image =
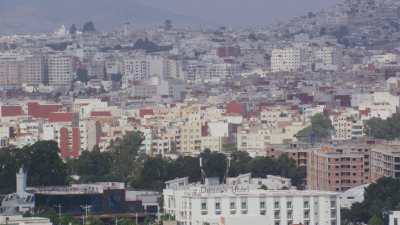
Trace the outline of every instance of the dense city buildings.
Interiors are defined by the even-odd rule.
[[[83,216],[82,205],[91,205],[93,214],[111,218],[120,213],[144,221],[145,216],[156,218],[162,215],[174,218],[179,225],[231,225],[248,223],[278,225],[326,225],[349,224],[341,221],[340,208],[352,209],[353,205],[367,201],[368,187],[385,182],[396,182],[400,175],[400,37],[399,2],[394,0],[346,0],[328,9],[264,27],[194,26],[173,25],[170,19],[160,26],[141,26],[135,23],[126,23],[111,30],[97,30],[92,21],[81,27],[69,23],[50,33],[0,35],[0,153],[9,153],[12,157],[0,154],[0,167],[14,171],[0,176],[17,176],[16,190],[11,183],[0,196],[0,215],[32,214],[38,206],[57,210],[56,205],[62,203],[64,212],[76,217]],[[51,141],[57,149],[57,158],[68,172],[68,179],[59,186],[48,185],[28,187],[26,175],[21,160],[10,166],[11,159],[22,156],[16,153],[44,141]],[[78,174],[86,170],[100,173],[109,165],[131,157],[136,161],[125,166],[129,171],[122,177],[114,177],[116,170],[100,177]],[[398,210],[397,197],[393,197],[388,208],[376,203],[384,212],[374,208],[375,216],[389,215],[394,225],[398,214],[389,210]],[[205,154],[215,154],[221,157],[214,168],[198,168]],[[18,217],[9,218],[17,224],[49,223],[39,218],[22,219]],[[224,170],[218,172],[219,179],[206,176],[204,169]],[[368,222],[371,216],[351,223],[384,224]],[[144,170],[146,162],[162,169]],[[131,150],[130,154],[114,156],[121,150]],[[140,177],[141,172],[153,177],[148,180]],[[137,134],[138,141],[123,139]],[[167,169],[175,161],[179,162],[177,168]],[[74,165],[82,158],[86,161],[79,166]],[[143,190],[135,190],[140,182],[148,184],[140,186]],[[132,146],[120,147],[121,140]],[[280,164],[292,167],[286,171]],[[164,208],[159,208],[161,196]]]

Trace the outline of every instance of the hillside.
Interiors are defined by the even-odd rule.
[[[297,34],[307,34],[312,37],[328,35],[336,37],[338,41],[344,45],[351,46],[393,46],[400,42],[400,1],[396,0],[345,0],[338,4],[332,8],[315,13],[313,13],[284,22],[275,27],[275,30],[283,37],[288,39],[292,38]]]

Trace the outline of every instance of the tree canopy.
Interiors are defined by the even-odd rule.
[[[400,210],[400,180],[391,178],[380,178],[377,182],[370,185],[365,189],[364,197],[364,201],[361,203],[357,203],[352,206],[350,210],[342,210],[342,219],[344,224],[353,223],[367,223],[371,225],[382,225],[386,219],[384,214],[391,210]]]
[[[66,165],[59,156],[59,149],[56,142],[50,141],[41,141],[21,149],[5,149],[0,152],[0,181],[0,193],[4,194],[9,193],[15,190],[15,175],[22,165],[27,171],[28,173],[28,185],[33,186],[39,186],[46,185],[50,186],[67,184],[68,177]]]
[[[307,127],[296,134],[299,140],[312,142],[319,141],[326,139],[330,137],[332,128],[333,128],[331,120],[326,116],[322,114],[315,114],[311,119],[311,126]]]
[[[383,120],[380,118],[373,118],[369,120],[366,122],[367,134],[372,137],[380,139],[392,140],[396,139],[400,137],[400,113],[397,113],[385,120]]]
[[[86,22],[83,26],[82,32],[83,31],[85,33],[97,32],[96,31],[96,29],[94,23],[91,21]]]

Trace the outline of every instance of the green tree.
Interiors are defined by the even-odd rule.
[[[118,219],[118,224],[121,225],[136,225],[136,221],[133,220],[129,218],[124,217],[122,218],[118,218],[117,221]]]
[[[72,24],[69,29],[69,33],[71,36],[75,36],[77,33],[77,28],[75,24]]]
[[[62,215],[60,219],[57,221],[60,221],[56,224],[61,225],[80,225],[80,221],[76,219],[70,215]]]
[[[332,128],[333,128],[332,123],[329,117],[325,116],[322,114],[315,114],[311,119],[311,126],[307,127],[296,134],[296,137],[301,140],[306,141],[321,141],[321,140],[329,138],[331,134]]]
[[[367,121],[366,124],[367,132],[369,136],[380,139],[392,140],[396,139],[400,137],[400,113],[397,113],[390,117],[386,120],[382,120],[381,118],[373,118]]]
[[[113,167],[112,169],[113,177],[118,178],[120,181],[127,182],[131,179],[135,178],[135,176],[140,169],[141,164],[138,160],[139,152],[143,139],[142,133],[138,132],[127,133],[122,139],[116,141],[113,146],[111,150],[113,161]]]
[[[0,181],[1,179],[0,186],[0,194],[7,194],[12,192],[15,191],[15,175],[18,170],[19,165],[18,165],[16,157],[15,150],[7,149],[4,149],[0,150]]]
[[[77,70],[77,76],[76,80],[81,82],[87,84],[87,83],[90,79],[88,74],[88,70],[84,68],[80,68],[78,69]]]
[[[86,22],[83,26],[82,32],[83,31],[85,33],[89,33],[96,32],[96,29],[94,23],[91,21]]]
[[[350,210],[345,210],[342,215],[343,221],[346,221],[355,223],[382,224],[381,221],[384,221],[383,215],[385,211],[394,210],[400,203],[400,180],[391,178],[382,178],[368,186],[365,190],[364,197],[364,201],[361,203],[357,203],[353,204]],[[376,218],[378,216],[379,220]]]
[[[380,216],[374,215],[371,218],[370,220],[369,218],[368,225],[384,225],[383,219]]]
[[[91,151],[84,151],[79,158],[71,161],[67,164],[74,169],[69,169],[80,175],[81,179],[79,180],[84,183],[89,182],[102,182],[113,180],[111,176],[111,172],[113,164],[112,157],[111,153],[107,152],[101,152],[97,150]]]
[[[104,222],[100,219],[98,217],[90,216],[87,219],[86,224],[89,225],[104,225]]]
[[[32,186],[48,186],[63,185],[67,184],[67,168],[65,164],[59,156],[59,149],[57,143],[53,141],[40,141],[31,146],[24,147],[21,151],[28,153],[29,159],[25,159],[26,161],[22,164],[27,168],[28,174],[28,184]]]
[[[164,29],[168,31],[172,29],[173,25],[172,26],[172,21],[170,19],[166,19],[168,20],[165,20],[164,25]]]

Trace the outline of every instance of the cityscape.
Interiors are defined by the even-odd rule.
[[[40,3],[21,0],[4,0],[0,5],[0,225],[244,225],[248,223],[255,225],[399,225],[400,215],[400,0],[339,0],[326,4],[318,0],[323,9],[310,2],[301,7],[312,7],[299,15],[298,10],[272,13],[269,18],[277,14],[275,20],[254,22],[249,8],[267,4],[273,12],[276,3],[261,4],[256,0],[246,1],[242,15],[216,14],[211,10],[201,18],[188,8],[186,14],[168,11],[174,4],[163,10],[154,7],[138,1],[101,1],[95,6],[88,0],[55,3],[47,0]],[[216,19],[224,16],[233,23],[221,25]],[[100,16],[93,11],[101,9],[109,12]],[[86,12],[88,5],[94,6],[92,11]],[[290,0],[295,8],[300,3]],[[225,9],[234,10],[235,3]]]

